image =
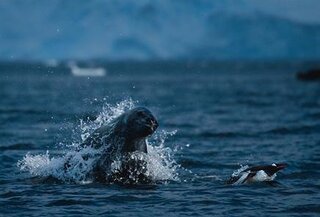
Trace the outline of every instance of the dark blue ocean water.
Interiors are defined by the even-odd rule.
[[[0,63],[0,216],[70,216],[93,215],[116,216],[293,216],[319,216],[320,209],[320,83],[296,81],[295,72],[310,67],[310,63],[271,62],[267,63],[217,62],[185,62],[144,62],[95,63],[106,67],[108,73],[103,77],[78,77],[71,74],[69,69],[63,66],[48,67],[43,64],[7,63]],[[52,157],[69,151],[63,144],[69,144],[80,139],[79,124],[81,119],[94,120],[107,102],[115,106],[130,99],[137,105],[147,106],[158,119],[160,124],[158,131],[178,131],[164,142],[164,149],[169,148],[174,154],[172,158],[180,168],[174,168],[178,178],[154,185],[124,187],[124,186],[93,183],[62,183],[39,182],[26,171],[21,171],[16,163],[28,154],[45,154],[48,149]],[[279,173],[276,179],[280,184],[276,186],[261,184],[234,186],[225,185],[224,181],[242,165],[270,164],[276,162],[286,162],[289,166]]]

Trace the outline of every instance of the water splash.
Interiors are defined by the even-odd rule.
[[[240,168],[234,171],[231,176],[233,177],[237,177],[238,176],[245,170],[249,168],[249,166],[247,165],[242,166],[244,165],[240,165]]]
[[[85,119],[87,120],[80,119],[80,123],[79,125],[80,129],[80,133],[82,142],[89,137],[90,134],[95,130],[104,125],[106,125],[119,116],[125,112],[129,110],[134,108],[137,103],[137,101],[133,101],[130,97],[129,99],[121,101],[115,105],[113,105],[106,103],[103,105],[102,110],[99,114],[95,120]]]
[[[81,120],[79,125],[80,131],[81,142],[73,142],[72,145],[65,145],[65,154],[61,156],[50,156],[49,151],[44,154],[33,154],[27,153],[22,160],[18,161],[17,166],[23,171],[29,172],[32,176],[45,177],[52,177],[60,180],[64,182],[89,183],[92,182],[92,175],[91,173],[100,155],[101,157],[102,150],[89,147],[81,147],[80,145],[93,131],[102,126],[108,124],[113,120],[125,112],[135,107],[136,103],[131,99],[122,101],[115,105],[105,104],[95,120]],[[164,130],[154,134],[147,145],[148,150],[148,154],[142,153],[135,153],[131,155],[131,158],[137,158],[146,162],[146,175],[156,182],[161,181],[179,181],[179,171],[180,165],[174,160],[174,156],[177,149],[173,150],[165,145],[167,138],[174,135],[177,131],[169,132]],[[111,164],[112,172],[119,170],[121,167],[121,160],[117,159]],[[68,166],[66,167],[66,162],[68,162]]]

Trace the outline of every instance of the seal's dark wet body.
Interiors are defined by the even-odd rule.
[[[148,109],[142,107],[138,107],[124,113],[105,126],[103,126],[97,129],[79,146],[79,150],[86,147],[92,147],[101,151],[101,155],[97,161],[93,170],[93,175],[94,179],[100,182],[118,182],[118,181],[126,183],[137,182],[148,182],[149,180],[145,174],[147,169],[145,160],[137,159],[132,157],[132,153],[147,153],[147,145],[146,141],[148,136],[152,134],[158,128],[158,122]],[[111,171],[111,164],[116,160],[121,162],[121,167],[115,171]]]

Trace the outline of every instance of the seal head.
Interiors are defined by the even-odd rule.
[[[158,123],[156,119],[149,110],[143,107],[137,107],[124,114],[124,118],[123,116],[124,122],[125,131],[124,133],[126,141],[125,142],[125,147],[124,145],[123,150],[124,152],[128,152],[141,151],[147,153],[147,150],[141,149],[134,144],[138,142],[141,142],[141,139],[145,139],[148,136],[152,135],[158,127]]]

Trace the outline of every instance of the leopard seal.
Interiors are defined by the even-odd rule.
[[[121,182],[127,184],[134,182],[148,182],[148,177],[144,175],[146,168],[146,163],[144,160],[135,158],[134,155],[138,153],[148,154],[147,145],[147,137],[154,133],[158,126],[158,122],[150,110],[144,107],[136,107],[122,114],[106,125],[99,128],[94,131],[79,147],[80,150],[87,147],[91,147],[99,151],[99,155],[94,164],[92,175],[94,179],[100,182]],[[111,166],[114,161],[121,161],[121,167],[114,171],[112,171]],[[69,164],[65,164],[65,168],[68,168]]]

